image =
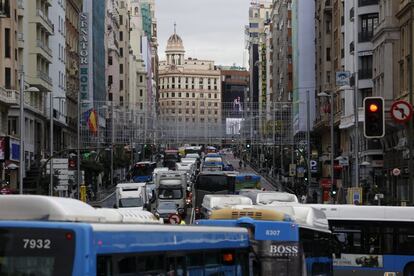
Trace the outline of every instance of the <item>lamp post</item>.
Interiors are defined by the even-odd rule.
[[[33,87],[29,87],[26,91],[24,88],[24,73],[23,70],[20,74],[20,111],[19,116],[20,116],[19,120],[20,126],[20,150],[19,161],[20,165],[19,172],[19,194],[23,194],[23,181],[25,165],[24,162],[24,147],[25,129],[24,108],[24,92],[40,92],[39,88]]]
[[[320,93],[319,92],[318,97],[330,97],[330,135],[331,151],[330,158],[331,166],[330,170],[331,180],[331,195],[332,195],[334,184],[334,93],[332,90],[329,94],[325,92]]]

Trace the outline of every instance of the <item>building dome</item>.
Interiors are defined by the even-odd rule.
[[[179,35],[177,35],[174,31],[174,34],[169,37],[168,42],[166,48],[166,52],[184,52],[184,47],[183,42]]]

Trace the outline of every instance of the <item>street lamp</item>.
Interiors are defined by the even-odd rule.
[[[322,92],[318,94],[318,97],[330,97],[330,130],[331,138],[331,152],[330,156],[331,168],[330,172],[331,176],[331,193],[332,193],[334,185],[334,92],[330,90],[330,93]]]
[[[24,74],[25,73],[21,72],[20,81],[20,115],[19,113],[20,119],[19,118],[20,128],[20,158],[19,163],[20,161],[19,180],[19,193],[23,195],[23,178],[25,166],[24,161],[24,143],[25,133],[24,106],[24,93],[27,92],[40,92],[40,90],[36,87],[29,87],[28,89],[24,90]]]

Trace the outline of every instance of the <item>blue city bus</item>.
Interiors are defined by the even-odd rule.
[[[234,182],[235,192],[236,193],[237,193],[242,189],[260,189],[261,187],[261,176],[251,173],[243,173],[236,175],[232,178]]]
[[[0,206],[8,206],[0,209],[0,275],[96,276],[139,275],[249,275],[249,241],[248,230],[241,228],[207,227],[176,225],[161,225],[152,214],[145,211],[139,211],[128,219],[143,218],[141,223],[132,222],[125,217],[130,213],[115,209],[96,209],[82,202],[72,199],[25,195],[6,195],[0,197]]]
[[[148,182],[152,181],[153,173],[154,169],[158,166],[156,162],[142,161],[144,162],[139,162],[135,164],[130,173],[130,176],[133,182],[141,183],[142,182]]]
[[[329,230],[327,221],[319,211],[310,207],[294,206],[291,207],[285,206],[276,207],[251,206],[247,207],[236,207],[213,210],[209,220],[197,220],[195,224],[206,226],[216,226],[239,227],[247,228],[250,233],[250,237],[251,249],[255,258],[251,266],[256,275],[276,275],[280,276],[303,275],[333,275],[332,259],[333,251],[333,236]]]
[[[345,205],[311,204],[311,206],[324,212],[328,220],[330,228],[335,236],[339,244],[340,257],[334,259],[334,275],[382,275],[401,275],[405,276],[414,275],[414,207],[398,206],[371,206]]]

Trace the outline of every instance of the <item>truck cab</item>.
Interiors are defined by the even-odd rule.
[[[187,176],[185,172],[170,171],[166,172],[162,172],[156,175],[155,183],[156,189],[155,212],[160,218],[167,219],[170,214],[176,213],[184,217],[186,212],[186,202],[187,180]]]
[[[121,183],[117,184],[115,193],[116,201],[114,205],[115,208],[125,208],[139,210],[146,210],[148,207],[148,198],[146,186],[146,183]]]

